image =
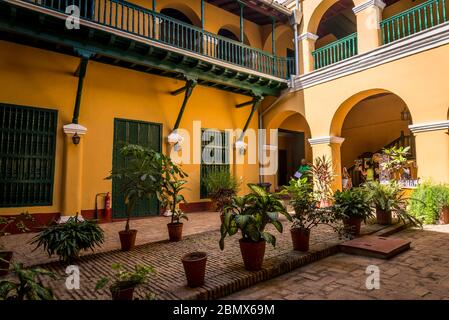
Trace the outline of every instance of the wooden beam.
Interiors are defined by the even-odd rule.
[[[185,87],[180,92],[179,91],[181,89],[175,90],[172,94],[173,96],[174,92],[179,92],[179,93],[175,93],[178,94],[184,90],[185,92],[184,98],[174,126],[174,130],[178,129],[180,123],[188,101],[193,91],[193,90],[197,83],[197,79],[190,78],[190,80],[188,77]]]
[[[255,95],[253,98],[253,100],[248,104],[252,104],[252,108],[247,120],[245,124],[241,134],[238,140],[239,141],[243,141],[243,139],[247,129],[248,129],[250,123],[255,112],[257,110],[260,103],[263,99],[263,96],[259,95]]]

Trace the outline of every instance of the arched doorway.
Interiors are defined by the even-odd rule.
[[[336,122],[338,112],[345,113],[339,115],[340,119],[340,126],[339,135],[345,139],[341,147],[341,162],[342,170],[347,169],[354,186],[356,186],[364,182],[368,167],[374,169],[375,173],[375,179],[382,179],[382,172],[381,167],[382,160],[380,156],[383,149],[393,147],[410,147],[410,151],[408,156],[410,173],[409,180],[416,179],[416,156],[414,138],[413,134],[409,131],[409,126],[412,122],[411,114],[405,102],[399,96],[387,91],[382,92],[377,92],[362,98],[353,104],[339,110],[334,118]],[[334,126],[334,130],[339,129]]]
[[[164,42],[177,47],[192,51],[199,52],[201,47],[202,34],[199,29],[197,30],[188,26],[198,26],[192,21],[193,19],[188,16],[183,12],[177,9],[169,7],[161,10],[162,14],[173,19],[166,19],[162,18],[159,25],[159,37],[160,41]]]
[[[277,175],[274,180],[276,189],[288,184],[291,179],[298,168],[302,159],[306,159],[308,162],[312,162],[312,150],[308,140],[311,136],[310,129],[306,120],[300,113],[293,113],[288,116],[279,124],[278,131],[278,168]]]

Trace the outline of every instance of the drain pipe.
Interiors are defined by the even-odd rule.
[[[263,129],[263,116],[266,114],[273,108],[291,92],[290,87],[282,92],[280,96],[276,98],[276,100],[271,103],[266,109],[261,112],[259,112],[258,119],[258,125],[259,129]],[[264,181],[263,168],[260,161],[262,159],[264,150],[263,151],[263,146],[265,142],[264,136],[262,136],[259,132],[259,183],[263,183]]]

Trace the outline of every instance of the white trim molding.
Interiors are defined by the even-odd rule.
[[[449,44],[449,21],[439,25],[374,49],[368,52],[357,55],[336,63],[297,77],[295,79],[294,91],[300,90],[356,73],[372,68],[438,47]]]
[[[445,120],[443,121],[439,121],[423,123],[409,125],[409,128],[412,133],[426,132],[444,130],[448,130],[449,128],[449,120]]]
[[[379,8],[382,10],[385,8],[386,4],[381,0],[369,0],[357,6],[353,7],[352,11],[356,14],[368,8],[374,7],[374,6]]]
[[[71,124],[64,125],[63,128],[64,133],[68,135],[74,135],[75,133],[79,135],[83,135],[87,133],[87,128],[83,126],[78,124],[70,123]]]
[[[308,139],[310,145],[329,144],[341,144],[344,142],[345,138],[334,136],[324,136],[322,137],[312,138]]]
[[[307,33],[304,33],[298,36],[298,40],[301,41],[307,39],[307,40],[311,40],[315,41],[320,37],[317,35],[309,32],[305,32]]]

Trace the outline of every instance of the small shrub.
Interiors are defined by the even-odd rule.
[[[412,193],[408,209],[410,214],[427,224],[434,224],[439,218],[440,212],[443,206],[449,206],[449,186],[442,184],[433,184],[430,182],[426,182],[419,185]]]

